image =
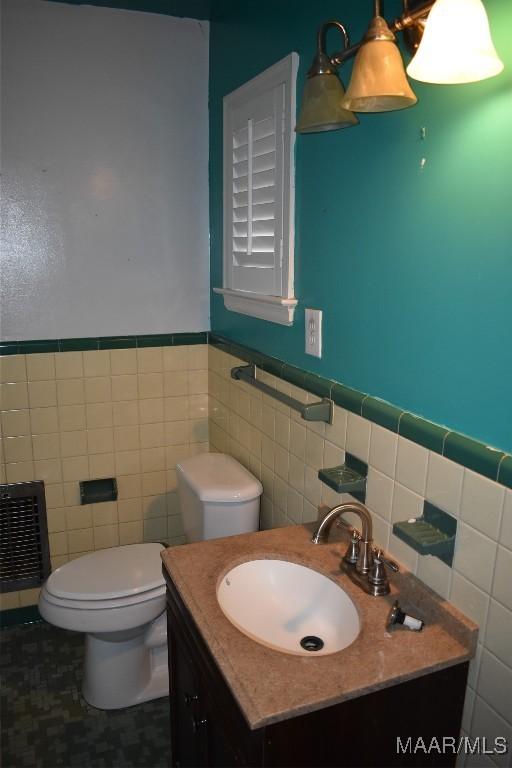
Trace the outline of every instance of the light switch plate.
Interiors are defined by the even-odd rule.
[[[305,353],[316,357],[321,358],[322,354],[322,311],[313,309],[305,309]]]

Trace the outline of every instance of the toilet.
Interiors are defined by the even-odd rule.
[[[55,626],[85,633],[85,655],[82,693],[88,703],[100,709],[118,709],[168,695],[169,687],[167,653],[166,597],[160,553],[165,547],[158,543],[142,543],[101,550],[80,557],[56,569],[42,587],[39,599],[39,612],[44,619]],[[206,453],[183,460],[177,467],[178,491],[185,534],[189,542],[220,537],[258,530],[261,483],[233,458],[224,454]]]

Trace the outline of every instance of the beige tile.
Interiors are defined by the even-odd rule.
[[[91,505],[93,522],[94,526],[112,525],[117,523],[118,519],[118,511],[117,502],[114,501],[110,502],[102,502]]]
[[[290,451],[298,458],[304,461],[306,454],[305,452],[306,448],[306,427],[291,420],[290,427]]]
[[[144,424],[140,426],[140,444],[142,448],[161,447],[165,445],[164,423],[158,423],[156,424]]]
[[[137,497],[141,495],[141,479],[140,475],[129,475],[125,476],[121,476],[117,478],[118,492],[118,499],[129,499]]]
[[[63,479],[67,482],[76,480],[80,481],[89,480],[89,465],[87,456],[75,456],[75,457],[62,458]]]
[[[149,448],[140,450],[141,460],[141,466],[142,472],[151,472],[164,470],[166,468],[165,457],[165,448]]]
[[[417,577],[444,599],[448,599],[449,591],[450,593],[452,569],[437,557],[430,556],[419,557],[417,572]]]
[[[111,372],[110,359],[110,350],[95,350],[93,351],[87,351],[83,352],[83,357],[84,377],[100,377],[109,376]]]
[[[174,469],[177,463],[191,455],[190,454],[190,449],[189,445],[185,444],[181,444],[177,445],[173,445],[166,447],[165,451],[166,459],[166,467],[169,469]]]
[[[15,437],[28,435],[31,433],[30,418],[30,413],[28,409],[22,409],[24,410],[2,411],[1,414],[1,430],[4,437]]]
[[[389,540],[389,554],[400,564],[413,573],[415,573],[417,569],[419,555],[410,547],[398,538],[391,532]]]
[[[58,412],[59,423],[61,431],[66,432],[76,431],[85,429],[86,426],[85,405],[66,405],[59,407]]]
[[[395,477],[400,484],[417,493],[424,496],[425,492],[428,461],[429,454],[427,449],[413,442],[399,436]]]
[[[500,537],[500,543],[512,551],[512,489],[507,489],[505,493],[505,498]]]
[[[45,459],[34,462],[34,471],[38,480],[43,480],[47,483],[58,483],[62,481],[62,472],[60,459],[56,458],[51,459]]]
[[[68,550],[70,554],[75,553],[82,553],[94,550],[93,528],[88,528],[83,530],[76,530],[68,532],[67,536],[68,540]]]
[[[162,495],[166,493],[166,475],[165,471],[144,473],[142,476],[142,492],[143,496],[153,496],[161,494]]]
[[[7,483],[28,482],[37,479],[34,464],[32,461],[24,461],[26,462],[9,463],[5,465],[6,479]]]
[[[345,452],[338,446],[326,440],[325,439],[324,444],[323,467],[328,468],[338,466],[344,463],[345,459]]]
[[[188,373],[185,371],[172,371],[164,373],[164,395],[167,397],[179,396],[188,394]]]
[[[56,379],[75,379],[83,377],[83,367],[82,352],[78,351],[71,352],[55,353],[55,363]]]
[[[166,488],[167,492],[173,492],[177,490],[177,471],[169,468],[166,472]]]
[[[504,547],[499,546],[496,561],[493,585],[492,594],[496,599],[512,610],[512,552]]]
[[[114,423],[112,411],[112,403],[91,403],[85,406],[87,429],[100,429],[104,427],[111,427]]]
[[[165,496],[161,495],[144,497],[142,501],[143,515],[144,520],[152,518],[158,518],[167,515],[167,505]]]
[[[108,402],[112,400],[111,379],[107,376],[102,377],[93,377],[85,379],[85,397],[87,403],[95,403]]]
[[[66,522],[66,527],[68,531],[75,530],[86,529],[92,527],[92,505],[77,505],[65,508]]]
[[[453,515],[458,516],[459,512],[464,468],[460,465],[430,451],[427,478],[426,497],[429,502]]]
[[[290,431],[291,425],[290,418],[279,412],[276,412],[275,419],[275,438],[277,443],[288,451],[290,447]]]
[[[190,395],[189,398],[189,418],[193,419],[206,418],[208,415],[208,395]]]
[[[135,498],[118,501],[118,517],[120,523],[136,521],[142,520],[143,515],[142,508],[142,500],[139,498]]]
[[[62,483],[63,497],[62,505],[67,506],[75,506],[80,505],[81,501],[80,496],[80,491],[79,482],[73,481],[68,481]]]
[[[264,435],[268,437],[273,440],[275,435],[275,413],[274,409],[264,403],[263,402],[262,409],[262,414],[261,429]]]
[[[310,503],[317,507],[320,502],[321,496],[321,488],[322,484],[318,477],[318,471],[307,465],[305,467],[305,473],[304,494]]]
[[[370,436],[371,422],[355,414],[349,412],[347,418],[346,450],[364,462],[368,462],[369,458]]]
[[[139,422],[139,416],[138,401],[134,400],[135,401],[115,402],[112,404],[113,414],[113,422],[114,426],[120,426],[137,425]]]
[[[284,481],[288,482],[289,468],[289,454],[287,450],[276,444],[274,457],[275,461],[274,465],[275,469],[275,473]]]
[[[187,347],[188,353],[188,365],[190,369],[208,369],[208,344],[200,344],[198,345],[191,345]]]
[[[10,355],[6,356],[0,357],[0,383],[6,383],[23,382],[27,380],[27,375],[25,361],[25,355]]]
[[[150,347],[148,348],[141,348],[137,349],[137,365],[139,373],[144,373],[163,372],[163,355],[161,347]]]
[[[114,453],[103,453],[101,454],[97,454],[89,455],[89,467],[90,479],[110,478],[115,476],[115,457]]]
[[[505,493],[504,487],[472,471],[465,469],[464,474],[460,512],[462,518],[470,525],[494,540],[498,539]]]
[[[184,535],[183,524],[180,516],[174,515],[168,517],[168,536],[172,539]]]
[[[379,425],[371,423],[370,450],[369,459],[370,465],[382,473],[390,477],[394,477],[395,473],[398,439],[397,435]]]
[[[478,681],[478,693],[499,715],[512,721],[512,670],[484,648],[482,655],[482,659]]]
[[[133,401],[138,399],[137,375],[117,375],[111,377],[112,389],[112,401]]]
[[[163,369],[166,371],[184,371],[191,367],[189,360],[188,346],[177,346],[173,347],[163,347]],[[199,366],[203,368],[207,366]]]
[[[208,371],[206,370],[188,371],[188,394],[204,394],[208,393]],[[249,402],[249,398],[247,395],[247,399]]]
[[[346,441],[347,411],[339,406],[334,406],[333,411],[333,424],[325,424],[325,438],[336,445],[340,448],[344,448]]]
[[[317,470],[323,467],[324,439],[308,428],[306,431],[306,463],[311,467]]]
[[[487,593],[490,593],[497,547],[496,543],[464,523],[460,523],[457,531],[455,553],[453,568]]]
[[[62,555],[66,555],[68,553],[68,549],[67,534],[63,532],[57,532],[49,534],[49,545],[51,557]]]
[[[87,445],[89,454],[106,453],[114,452],[114,430],[110,427],[105,428],[97,429],[92,429],[87,431]]]
[[[29,381],[51,380],[55,379],[55,355],[52,353],[44,353],[42,354],[31,354],[26,356],[27,377]]]
[[[60,436],[61,446],[61,457],[80,456],[84,456],[87,452],[87,433],[84,431],[71,431],[69,432],[62,432]]]
[[[58,410],[54,405],[53,407],[39,408],[32,408],[30,411],[30,418],[32,434],[41,434],[54,433],[59,431],[59,425]]]
[[[138,375],[138,388],[139,398],[143,399],[152,398],[159,398],[163,397],[164,390],[163,383],[163,373],[146,373]]]
[[[132,521],[134,522],[119,523],[119,541],[120,545],[129,545],[143,542],[143,525],[142,521]]]
[[[157,398],[155,399],[139,400],[139,418],[141,424],[163,422],[164,410],[163,398]]]
[[[391,520],[394,485],[392,478],[387,475],[377,470],[370,466],[368,472],[367,485],[366,504],[371,510],[375,512],[387,521]]]
[[[36,435],[32,436],[32,441],[33,455],[35,460],[44,459],[56,458],[60,456],[60,435],[57,433],[50,434]]]
[[[64,499],[64,489],[62,484],[48,484],[45,489],[46,503],[48,509],[56,508],[64,506],[65,502]]]
[[[137,450],[140,446],[140,439],[139,426],[135,426],[120,426],[114,428],[114,445],[116,451],[131,450]]]
[[[36,605],[38,601],[40,592],[40,588],[36,588],[32,589],[26,589],[20,592],[20,607],[24,607],[29,606]]]
[[[47,524],[49,533],[61,532],[66,530],[66,508],[56,508],[58,509],[47,510]]]
[[[25,382],[20,382],[16,383],[5,383],[0,385],[0,402],[2,410],[16,410],[28,408],[29,405],[27,383]],[[39,403],[31,403],[31,405],[37,404]]]
[[[190,419],[188,423],[189,431],[189,441],[192,443],[203,443],[208,442],[209,437],[208,432],[208,421],[207,417],[202,419]]]
[[[485,638],[485,644],[487,648],[506,664],[512,668],[512,612],[494,600],[490,601]]]
[[[111,371],[112,375],[118,375],[137,374],[137,353],[136,349],[121,349],[119,350],[110,350]]]
[[[115,454],[116,468],[116,475],[135,475],[140,473],[141,469],[140,454],[140,450],[131,450],[127,451],[120,451]]]
[[[189,418],[189,400],[188,396],[181,396],[177,397],[166,397],[164,401],[164,417],[165,421],[177,421],[184,420]]]
[[[20,602],[19,598],[20,592],[16,591],[17,592],[5,593],[0,594],[0,611],[8,610],[20,607]]]
[[[164,542],[167,536],[167,517],[162,517],[160,518],[144,520],[144,541],[149,542]]]
[[[464,765],[468,768],[494,768],[498,766],[502,768],[510,765],[508,754],[501,754],[493,753],[493,761],[489,756],[482,754],[484,747],[488,749],[495,743],[495,739],[499,738],[498,744],[503,744],[503,738],[509,746],[512,742],[512,726],[495,712],[481,697],[477,695],[474,704],[472,726],[473,739],[470,740],[470,745],[478,736],[480,740],[480,749],[475,749],[474,754],[467,754]]]
[[[82,379],[72,379],[70,380],[63,380],[57,381],[57,401],[59,406],[70,405],[82,405],[85,401],[85,397],[84,384]]]
[[[68,555],[56,555],[51,557],[51,562],[52,570],[55,570],[70,561]]]

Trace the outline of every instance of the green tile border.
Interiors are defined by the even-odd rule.
[[[282,378],[292,384],[322,397],[329,397],[338,405],[457,463],[489,478],[504,486],[512,488],[512,456],[480,442],[397,407],[385,401],[302,369],[239,344],[211,331],[209,335],[209,344],[249,363],[253,363],[262,369]]]
[[[14,341],[0,342],[0,355],[29,354],[59,352],[135,348],[142,348],[164,346],[195,345],[208,343],[208,331],[192,333],[188,332],[171,334],[162,334],[131,336],[115,336],[40,340]]]

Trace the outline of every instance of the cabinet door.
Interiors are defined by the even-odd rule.
[[[208,744],[206,728],[206,718],[199,682],[195,671],[192,657],[174,622],[168,617],[168,631],[170,686],[171,729],[171,745],[172,765],[178,768],[195,768],[208,765]]]

